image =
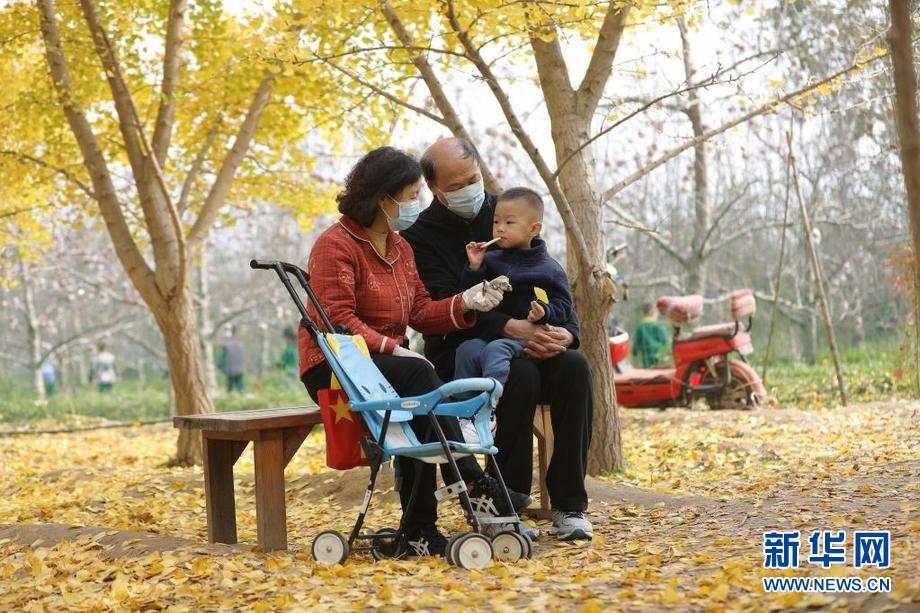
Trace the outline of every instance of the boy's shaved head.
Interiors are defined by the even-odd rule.
[[[521,200],[527,203],[528,207],[533,213],[535,221],[543,222],[544,206],[541,196],[535,191],[526,187],[516,187],[505,190],[497,199],[497,204],[503,201],[516,200]]]

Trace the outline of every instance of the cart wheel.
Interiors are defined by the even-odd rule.
[[[397,558],[401,553],[398,540],[394,538],[388,538],[386,539],[372,539],[372,547],[371,554],[375,560],[380,561],[387,559]],[[397,531],[390,528],[384,528],[375,532],[376,535],[396,535]]]
[[[466,533],[457,538],[450,549],[452,549],[451,556],[455,565],[461,568],[468,569],[480,569],[486,567],[492,559],[493,555],[491,542],[485,536],[475,533]]]
[[[527,537],[512,530],[505,530],[497,534],[492,540],[493,555],[495,560],[509,562],[517,562],[523,557],[528,557],[527,555],[529,548],[527,541]]]
[[[312,546],[312,554],[314,559],[317,563],[325,565],[340,564],[346,560],[349,554],[350,550],[349,544],[343,535],[337,531],[333,530],[328,530],[320,533],[314,538]]]

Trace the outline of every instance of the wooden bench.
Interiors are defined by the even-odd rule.
[[[322,424],[319,410],[316,406],[239,411],[174,417],[173,423],[175,428],[201,430],[204,465],[205,496],[209,542],[237,543],[233,466],[251,440],[254,444],[256,509],[258,544],[266,551],[287,549],[287,542],[284,470],[314,426]],[[547,468],[553,451],[553,434],[548,405],[537,405],[532,431],[537,438],[540,500],[540,506],[527,509],[524,513],[538,519],[551,519],[546,479]]]
[[[233,470],[234,465],[250,441],[254,444],[256,510],[258,543],[266,551],[287,549],[284,469],[315,425],[322,424],[318,407],[293,407],[192,415],[174,417],[173,423],[176,428],[202,430],[206,507],[209,542],[235,544],[237,540]]]
[[[550,413],[550,405],[542,404],[536,406],[533,425],[533,434],[537,439],[539,487],[540,495],[540,506],[526,509],[524,513],[537,519],[552,520],[546,478],[548,465],[552,456],[554,445],[553,432]]]

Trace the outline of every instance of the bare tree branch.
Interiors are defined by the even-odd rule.
[[[183,41],[183,33],[185,14],[187,10],[187,0],[171,0],[170,5],[166,31],[162,81],[159,105],[151,144],[158,163],[161,168],[165,167],[175,116],[176,105],[175,92],[181,64],[180,52]]]
[[[780,222],[774,222],[756,225],[748,225],[737,231],[730,234],[717,243],[714,244],[706,250],[705,257],[708,257],[732,243],[736,241],[761,231],[773,228],[780,228],[787,224]]]
[[[22,208],[4,212],[0,214],[0,219],[3,219],[30,212],[36,210],[47,208],[51,206],[51,204],[44,204],[30,207]]]
[[[151,355],[156,358],[163,361],[167,361],[167,357],[165,351],[159,350],[142,339],[127,332],[122,331],[121,335],[128,340],[137,345],[146,351]]]
[[[626,122],[656,105],[667,99],[681,94],[695,91],[696,89],[709,87],[717,82],[719,76],[726,71],[720,70],[712,74],[708,79],[682,87],[656,97],[650,100],[645,100],[635,97],[622,98],[623,101],[642,102],[642,106],[604,128],[585,141],[560,163],[555,173],[556,177],[569,161],[583,149]],[[666,108],[689,115],[689,108],[681,106],[668,104]],[[732,83],[736,78],[728,78],[724,83]],[[760,68],[763,64],[749,71],[754,72]]]
[[[92,199],[97,200],[96,195],[89,186],[79,179],[67,169],[58,167],[47,163],[43,160],[30,155],[9,150],[0,150],[0,155],[11,157],[19,161],[31,163],[59,174],[78,187]]]
[[[611,0],[598,36],[597,42],[584,77],[576,92],[577,106],[577,111],[585,120],[589,120],[595,111],[611,74],[613,61],[616,55],[630,9],[628,5],[619,7],[617,2]]]
[[[410,51],[411,60],[425,82],[438,109],[446,125],[454,136],[474,142],[461,119],[445,93],[443,87],[434,70],[422,52],[424,48],[415,47],[411,36],[388,0],[383,0],[381,7],[385,17],[397,38],[404,48]],[[484,160],[480,164],[480,168],[487,191],[491,193],[498,193],[502,190],[500,184]]]
[[[681,266],[686,267],[687,263],[687,258],[678,253],[672,245],[657,232],[646,232],[647,235],[668,255],[678,262]],[[642,226],[641,222],[637,220],[634,216],[617,205],[609,203],[605,206],[614,213],[618,215],[629,223],[638,226]]]
[[[85,165],[92,182],[94,192],[117,254],[129,277],[149,304],[155,304],[163,300],[157,291],[153,272],[148,265],[133,238],[122,211],[104,156],[90,124],[72,93],[70,76],[57,24],[52,0],[37,0],[40,17],[42,35],[49,71],[62,108],[83,156]]]
[[[208,231],[212,225],[231,185],[237,169],[247,154],[260,120],[270,99],[275,76],[267,72],[261,81],[235,139],[234,144],[224,160],[200,212],[189,233],[188,244],[192,253],[197,253]]]
[[[592,266],[592,260],[585,237],[569,203],[543,157],[518,118],[506,93],[502,88],[491,69],[469,37],[468,33],[461,26],[454,10],[453,0],[447,0],[445,4],[448,19],[454,31],[466,51],[468,58],[476,67],[488,85],[500,107],[511,129],[534,164],[553,198],[570,234],[574,241],[575,250],[589,273],[586,277],[592,283],[597,281],[597,276],[603,272],[597,265]],[[535,53],[539,51],[534,44]]]
[[[364,79],[352,71],[333,62],[325,59],[315,54],[312,55],[327,65],[340,72],[361,85],[371,90],[378,95],[396,104],[414,112],[442,125],[447,126],[447,121],[442,117],[417,106],[411,104]]]
[[[707,231],[701,243],[701,248],[705,248],[712,236],[727,214],[747,193],[753,182],[747,182],[742,189],[740,193],[730,200],[718,211]],[[708,253],[712,253],[713,249],[709,249]]]
[[[876,57],[863,62],[857,62],[826,77],[796,90],[775,100],[760,106],[749,112],[716,128],[707,131],[699,137],[689,140],[681,145],[672,149],[634,173],[615,184],[602,195],[601,202],[607,201],[626,188],[677,156],[701,142],[705,141],[734,127],[770,111],[778,105],[789,102],[864,65],[880,59]]]
[[[219,129],[223,119],[223,111],[220,111],[214,123],[207,133],[204,143],[193,161],[183,183],[177,205],[177,210],[180,216],[184,214],[188,204],[188,199],[192,189],[210,150],[219,132]]]
[[[108,35],[103,26],[94,0],[80,0],[84,16],[94,41],[96,52],[104,67],[119,121],[119,126],[135,180],[157,264],[156,276],[160,290],[169,300],[185,291],[186,263],[186,245],[183,229],[160,168],[144,132],[140,117]],[[170,272],[161,271],[161,265]]]
[[[114,319],[96,325],[83,328],[79,331],[54,344],[42,354],[39,362],[36,367],[40,366],[52,355],[61,351],[70,345],[83,339],[92,339],[104,336],[121,328],[133,324],[138,317],[134,314]]]

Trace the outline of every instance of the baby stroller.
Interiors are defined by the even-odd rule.
[[[360,437],[360,443],[370,466],[370,477],[357,519],[348,537],[333,529],[320,532],[312,542],[312,555],[317,562],[325,564],[343,563],[352,551],[369,551],[375,559],[400,558],[408,554],[409,547],[405,532],[406,517],[410,515],[422,472],[417,470],[409,500],[398,529],[387,528],[362,532],[362,526],[370,504],[379,470],[393,458],[413,458],[429,463],[448,464],[453,482],[434,492],[438,501],[454,496],[458,497],[471,531],[454,535],[448,540],[446,554],[449,563],[467,569],[484,567],[493,559],[513,562],[532,555],[532,546],[517,515],[494,517],[476,513],[454,458],[479,453],[489,458],[497,453],[490,426],[490,416],[502,393],[501,383],[489,378],[470,378],[446,383],[436,390],[416,397],[400,398],[373,362],[363,338],[333,326],[309,285],[309,275],[297,266],[286,262],[251,260],[251,269],[275,270],[301,314],[301,323],[317,344],[349,399],[350,410],[361,417],[370,435]],[[472,419],[479,440],[449,441],[435,416],[448,416]],[[428,415],[438,442],[421,443],[408,423],[416,415]],[[306,293],[327,331],[320,331],[291,282],[289,275],[293,275]],[[505,495],[508,508],[513,508],[500,472],[495,462],[490,463]],[[465,400],[451,401],[451,397],[470,392],[480,392]]]

